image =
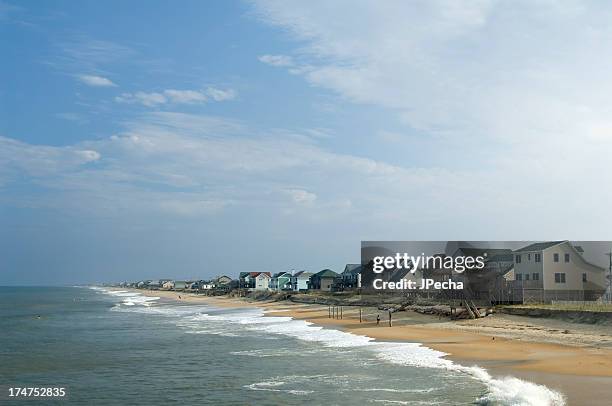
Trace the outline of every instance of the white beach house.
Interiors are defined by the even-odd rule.
[[[552,241],[532,244],[514,251],[514,274],[515,286],[522,291],[523,301],[549,302],[555,300],[581,301],[586,300],[596,300],[602,297],[606,288],[605,269],[590,262],[584,258],[582,248],[573,246],[569,241]]]

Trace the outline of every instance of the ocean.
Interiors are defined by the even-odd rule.
[[[378,342],[366,337],[317,326],[304,321],[266,314],[258,308],[224,309],[204,305],[184,304],[127,291],[112,291],[101,288],[68,287],[56,288],[0,288],[0,390],[0,404],[25,404],[7,396],[9,387],[66,387],[66,397],[60,400],[44,399],[43,404],[146,405],[163,404],[266,405],[564,405],[562,395],[545,387],[511,377],[498,379],[491,377],[485,369],[475,366],[462,366],[444,358],[444,354],[415,343]]]

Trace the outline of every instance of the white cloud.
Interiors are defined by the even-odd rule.
[[[261,62],[272,66],[281,67],[289,67],[294,65],[293,59],[289,56],[283,55],[263,55],[258,58]]]
[[[116,102],[132,104],[141,104],[148,107],[154,107],[163,104],[167,103],[167,98],[163,94],[155,92],[150,93],[140,92],[133,93],[123,93],[119,96],[115,97]]]
[[[262,20],[287,30],[295,40],[306,68],[301,72],[310,83],[333,91],[347,100],[357,103],[376,105],[391,110],[408,127],[433,136],[479,138],[502,142],[552,142],[560,136],[582,140],[594,127],[605,128],[612,124],[609,118],[612,102],[606,95],[612,92],[607,66],[612,60],[608,51],[612,45],[612,26],[605,21],[612,16],[612,7],[605,3],[547,2],[440,1],[420,2],[390,1],[382,5],[372,2],[292,2],[256,0],[257,13]],[[291,72],[299,72],[292,65]]]
[[[207,87],[206,93],[209,97],[216,101],[225,101],[234,99],[236,95],[235,91],[231,89],[220,89],[212,87]]]
[[[301,205],[310,205],[315,202],[317,198],[316,194],[300,189],[291,189],[287,191],[291,197],[294,202]]]
[[[159,112],[147,114],[125,125],[124,131],[114,136],[64,147],[36,146],[5,138],[0,139],[0,178],[6,187],[28,175],[32,181],[50,191],[45,198],[30,199],[33,205],[53,207],[57,209],[145,213],[160,213],[183,216],[219,216],[228,211],[267,213],[272,216],[283,214],[307,224],[324,224],[332,229],[345,229],[348,223],[358,228],[365,238],[401,238],[409,231],[420,238],[434,238],[442,234],[451,239],[463,236],[498,238],[524,238],[524,223],[540,231],[529,238],[546,239],[571,228],[577,237],[604,238],[602,231],[612,226],[611,220],[601,214],[601,202],[612,200],[612,191],[604,186],[612,182],[612,173],[607,170],[607,149],[596,143],[588,144],[568,156],[558,147],[550,147],[548,152],[563,164],[551,170],[550,159],[527,149],[519,161],[512,155],[497,154],[484,163],[486,170],[391,165],[387,163],[331,150],[319,145],[310,136],[296,137],[294,131],[262,133],[251,130],[243,124],[214,117],[187,114]],[[18,201],[23,190],[4,195]],[[520,222],[508,222],[507,218],[522,218]],[[455,159],[470,159],[465,153]],[[593,181],[601,184],[598,189],[592,187]]]
[[[189,104],[206,102],[207,98],[204,94],[198,91],[190,90],[181,90],[169,89],[164,91],[164,95],[173,103],[182,103]]]
[[[93,75],[83,75],[78,76],[79,81],[89,86],[96,87],[116,87],[117,85],[107,78],[101,76]]]
[[[137,104],[141,104],[148,107],[154,107],[167,104],[199,104],[212,100],[217,102],[230,100],[234,99],[236,94],[234,90],[230,89],[220,89],[212,87],[208,87],[205,91],[191,90],[187,90],[167,89],[161,92],[148,92],[123,93],[119,96],[115,97],[115,101],[120,103]]]
[[[97,161],[101,158],[101,154],[93,149],[82,146],[74,146],[58,147],[43,145],[32,145],[9,138],[0,136],[0,173],[3,174],[0,178],[8,179],[12,176],[20,173],[24,173],[30,176],[47,178],[48,177],[60,176],[68,171],[78,170],[83,165]]]
[[[381,150],[395,148],[424,162],[422,181],[449,192],[438,195],[428,191],[430,198],[417,195],[405,205],[420,208],[418,213],[442,212],[445,208],[441,200],[457,201],[451,211],[469,218],[478,210],[483,214],[473,218],[475,227],[486,228],[491,216],[530,219],[531,229],[540,229],[537,234],[587,230],[601,236],[596,218],[608,218],[602,204],[591,203],[594,195],[599,202],[612,202],[612,197],[605,186],[612,180],[603,151],[612,147],[612,109],[610,72],[612,39],[612,8],[608,3],[552,2],[436,1],[420,2],[388,1],[382,5],[374,2],[326,1],[293,2],[260,0],[255,2],[256,13],[262,21],[281,28],[293,40],[301,58],[286,69],[302,76],[310,84],[338,95],[340,101],[376,107],[381,119],[372,135],[385,142]],[[438,217],[423,215],[423,224],[431,227],[447,215],[439,213]],[[506,236],[521,226],[506,223],[500,226]],[[379,195],[378,199],[395,199],[402,194],[391,191],[386,195]],[[409,184],[390,174],[385,180],[395,179],[399,188]],[[455,181],[466,185],[464,192],[451,186]],[[362,186],[366,190],[374,186],[367,182]],[[612,220],[604,220],[609,227]]]

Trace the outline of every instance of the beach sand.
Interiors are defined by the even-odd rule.
[[[302,304],[285,301],[279,302],[255,302],[236,298],[212,297],[165,291],[138,291],[145,295],[156,296],[188,302],[205,303],[219,307],[238,307],[253,306],[266,309],[271,316],[287,316],[308,321],[325,327],[334,328],[384,341],[406,341],[417,342],[448,354],[448,358],[462,365],[478,365],[485,368],[494,376],[512,376],[548,386],[561,392],[566,396],[569,405],[611,404],[606,399],[612,399],[612,328],[497,314],[476,320],[449,321],[409,311],[393,313],[393,326],[389,327],[387,312],[371,308],[362,308],[362,322],[359,321],[359,307],[343,306],[342,319],[330,318],[327,305]],[[376,315],[381,317],[380,325],[376,325]]]

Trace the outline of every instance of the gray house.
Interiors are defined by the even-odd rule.
[[[332,291],[335,283],[337,279],[340,275],[330,269],[326,269],[316,273],[310,277],[309,289],[314,290],[328,291]]]
[[[345,268],[341,275],[343,287],[347,289],[361,288],[361,274],[362,268],[361,264],[346,264]]]
[[[187,281],[179,281],[175,280],[174,283],[173,289],[176,291],[183,290],[187,288]]]

